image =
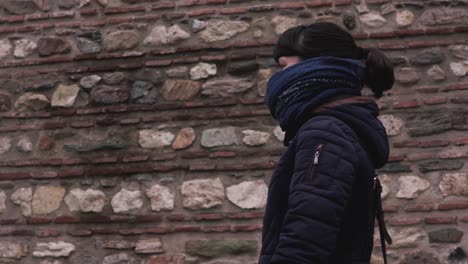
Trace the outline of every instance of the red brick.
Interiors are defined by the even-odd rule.
[[[422,219],[420,218],[391,218],[393,219],[389,219],[388,222],[391,226],[405,226],[414,225],[418,224],[422,222]]]
[[[434,224],[454,224],[457,222],[457,218],[454,216],[442,216],[438,217],[426,217],[425,219],[425,223],[433,225]]]
[[[172,60],[173,64],[185,64],[198,62],[200,60],[199,57],[184,57],[180,58],[176,58]]]
[[[449,35],[453,33],[453,28],[426,28],[425,30],[425,34],[428,35]]]
[[[30,178],[30,173],[28,172],[0,172],[0,180],[15,180],[26,179]]]
[[[202,214],[194,215],[193,219],[196,221],[211,220],[209,221],[216,220],[222,220],[224,218],[224,214],[220,213],[213,213],[209,214]]]
[[[455,27],[453,31],[456,33],[464,33],[468,32],[468,26],[458,26],[456,27]]]
[[[419,141],[419,147],[424,148],[437,147],[446,146],[450,144],[450,142],[449,140],[445,140],[439,139],[441,140],[435,140]]]
[[[308,1],[304,4],[309,7],[321,7],[330,6],[332,5],[331,1],[325,0],[310,0],[312,1]]]
[[[33,230],[25,229],[18,229],[16,230],[12,230],[10,234],[10,235],[15,236],[34,236],[35,234]]]
[[[424,98],[423,101],[425,104],[430,105],[445,104],[447,101],[447,97],[443,96],[445,97],[436,97]]]
[[[93,120],[79,120],[75,121],[72,121],[70,124],[71,127],[74,128],[86,128],[93,127],[95,125],[95,121]]]
[[[82,168],[65,168],[67,169],[63,169],[58,172],[58,177],[76,177],[83,176],[84,174],[84,169]]]
[[[136,69],[144,67],[144,63],[142,62],[136,62],[134,63],[123,63],[118,65],[118,68],[123,69],[129,70],[134,69]]]
[[[69,234],[71,236],[82,237],[86,236],[90,236],[94,233],[90,230],[84,229],[76,229],[74,230],[67,230],[67,234]]]
[[[259,104],[264,104],[265,100],[262,98],[241,98],[240,101],[241,103],[246,105]]]
[[[162,16],[154,14],[148,14],[150,15],[146,15],[135,17],[133,17],[133,19],[135,22],[146,21],[146,22],[153,21],[157,21]]]
[[[87,161],[83,159],[79,158],[67,158],[63,160],[62,161],[63,165],[72,165],[83,164],[87,163]]]
[[[196,226],[176,226],[171,230],[174,232],[180,232],[184,233],[193,232],[203,232],[202,227]]]
[[[416,100],[411,100],[407,101],[402,101],[394,102],[393,104],[393,108],[396,109],[403,109],[414,108],[418,108],[420,105],[418,101]]]
[[[229,232],[231,229],[232,228],[228,225],[220,225],[218,226],[206,226],[202,227],[202,232],[206,232],[208,233],[215,232],[213,233],[224,232]]]
[[[227,60],[227,57],[224,55],[205,55],[200,57],[200,59],[203,61],[223,61]]]
[[[120,234],[119,229],[113,228],[92,228],[91,231],[93,234],[102,235],[116,235]]]
[[[161,215],[136,215],[135,218],[135,222],[150,222],[152,223],[157,222],[161,222],[163,218]]]
[[[399,30],[395,32],[395,37],[406,37],[413,36],[424,35],[425,33],[426,32],[422,29],[402,29],[404,30]]]
[[[58,230],[48,229],[40,229],[42,230],[37,230],[35,231],[35,235],[38,237],[57,237],[62,235],[62,232]]]
[[[232,170],[236,171],[249,170],[270,169],[276,168],[275,167],[275,162],[271,161],[270,161],[265,162],[248,163],[244,163],[238,164],[240,163],[232,164],[220,164],[216,166],[217,171],[218,170]]]
[[[10,16],[6,18],[7,22],[9,23],[13,23],[24,22],[25,20],[25,15],[16,15],[14,16]]]
[[[91,161],[91,163],[95,164],[112,163],[116,163],[118,161],[118,157],[114,156],[109,156],[111,157],[107,157],[93,158]]]
[[[131,223],[135,222],[135,216],[131,215],[112,215],[108,217],[110,222],[115,223]],[[104,217],[103,219],[105,219]]]
[[[464,222],[468,222],[468,215],[462,217],[461,216],[460,221]]]
[[[170,20],[179,19],[185,17],[186,13],[182,12],[174,12],[170,13],[166,13],[162,15],[162,18],[165,20]]]
[[[30,217],[28,218],[27,219],[27,223],[30,224],[48,224],[53,222],[53,219],[48,218],[44,217]]]
[[[405,209],[405,211],[410,212],[426,212],[431,211],[435,209],[435,205],[431,203],[422,203],[420,204],[412,204],[408,205]]]
[[[113,14],[126,13],[137,12],[141,12],[146,11],[145,7],[141,6],[127,6],[123,7],[116,7],[106,8],[104,11],[105,14]]]
[[[305,4],[302,2],[287,2],[283,3],[277,4],[275,6],[279,9],[303,9],[305,8]]]
[[[84,215],[80,217],[80,222],[85,223],[109,223],[110,221],[110,216],[98,215]]]
[[[398,205],[392,204],[383,204],[383,211],[386,213],[390,213],[398,211],[399,207]]]
[[[149,159],[149,155],[136,155],[134,156],[127,156],[122,158],[122,161],[125,162],[134,162],[147,161]]]
[[[175,4],[169,1],[160,1],[160,2],[153,4],[152,7],[153,10],[170,9],[174,8],[175,6]]]
[[[14,218],[2,218],[4,219],[0,219],[0,224],[3,225],[10,225],[21,224],[22,222],[22,220]]]
[[[189,170],[192,171],[210,171],[215,170],[216,166],[216,164],[210,163],[200,163],[196,164],[190,164],[189,166]]]
[[[58,173],[54,171],[46,171],[42,172],[38,171],[34,171],[30,173],[30,174],[33,179],[41,179],[56,178],[58,175]]]
[[[127,125],[138,124],[140,122],[140,118],[126,118],[128,119],[124,119],[120,120],[120,124],[123,125]]]
[[[209,154],[209,158],[229,158],[237,156],[235,152],[227,151],[215,151],[217,152],[212,152]]]
[[[433,152],[415,152],[417,153],[413,153],[407,154],[407,160],[412,161],[418,161],[423,160],[432,159],[436,157],[436,154]]]
[[[69,224],[78,223],[80,222],[80,218],[79,217],[65,216],[59,216],[55,218],[54,223],[59,224]]]
[[[229,214],[226,216],[230,219],[259,219],[263,218],[264,214],[264,211],[258,211],[256,212],[245,212]]]
[[[80,15],[83,16],[94,16],[98,14],[98,10],[93,8],[88,8],[86,9],[81,9],[80,11]]]
[[[438,205],[438,210],[444,210],[442,211],[449,210],[462,210],[468,208],[468,201],[461,201],[459,202],[452,202],[442,203]]]
[[[457,146],[461,146],[466,145],[468,144],[468,137],[466,138],[458,138],[452,139],[453,144]]]
[[[159,256],[152,256],[144,263],[147,264],[182,264],[186,263],[185,261],[185,257],[182,255],[161,255]]]
[[[388,161],[388,162],[392,162],[403,161],[405,159],[405,155],[398,155],[394,154],[396,155],[390,155]]]
[[[145,62],[145,66],[151,67],[166,66],[170,65],[172,64],[172,60],[168,59],[164,60],[160,60],[148,61]]]
[[[248,12],[248,9],[244,7],[234,7],[230,8],[223,8],[219,10],[220,14],[243,14]]]
[[[170,227],[153,227],[151,228],[131,229],[124,229],[116,230],[117,232],[118,233],[122,235],[129,235],[148,234],[164,234],[172,232]]]
[[[215,14],[216,12],[216,10],[214,9],[201,9],[199,10],[198,10],[187,12],[187,16],[192,17],[202,16],[207,15]]]
[[[258,231],[262,230],[262,226],[258,224],[252,224],[248,225],[238,225],[232,226],[232,231],[235,232],[251,232]]]
[[[42,127],[44,128],[42,129],[58,129],[65,128],[66,126],[66,122],[60,122],[58,121],[56,122],[51,121],[49,122],[44,123]]]
[[[104,166],[94,167],[87,169],[86,174],[89,175],[97,175],[101,176],[112,175],[122,175],[140,173],[148,173],[154,171],[154,170],[153,166],[140,164],[141,165],[135,166]]]
[[[453,83],[442,88],[441,91],[446,92],[460,90],[467,90],[468,88],[468,82],[464,82],[466,83]]]
[[[394,32],[373,32],[375,33],[370,33],[369,38],[373,39],[374,38],[378,39],[383,38],[392,38],[396,37],[396,33]]]
[[[170,221],[180,222],[181,221],[189,221],[193,218],[192,217],[191,215],[179,214],[171,214],[166,216],[166,219]]]
[[[26,20],[29,21],[34,21],[47,19],[49,18],[49,14],[43,13],[32,13],[34,14],[30,14],[26,15]]]
[[[173,159],[177,157],[177,154],[173,152],[168,152],[170,153],[159,153],[155,155],[154,154],[151,158],[152,161],[165,161]]]
[[[451,98],[450,101],[451,103],[456,104],[468,104],[468,99],[465,97],[453,97],[455,98]]]
[[[32,159],[28,160],[17,160],[11,161],[11,164],[16,167],[31,166],[35,166],[40,165],[41,161],[37,159]]]

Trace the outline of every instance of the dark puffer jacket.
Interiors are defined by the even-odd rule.
[[[263,223],[262,246],[259,264],[368,264],[373,248],[374,216],[373,181],[375,169],[383,166],[387,162],[389,149],[385,129],[377,118],[378,110],[374,103],[342,105],[307,118],[293,136],[270,181],[267,206]]]

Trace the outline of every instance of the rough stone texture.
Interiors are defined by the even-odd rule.
[[[101,51],[101,32],[97,31],[91,31],[78,35],[77,40],[77,46],[81,53],[90,54],[97,53]]]
[[[442,176],[442,179],[439,185],[439,188],[443,195],[444,196],[451,196],[449,195],[458,196],[468,196],[468,173],[460,172],[458,173],[447,173]]]
[[[275,31],[278,35],[282,34],[283,32],[290,28],[298,25],[298,22],[296,18],[294,18],[286,16],[275,16],[271,21]]]
[[[468,61],[465,62],[454,62],[450,63],[450,69],[451,69],[453,74],[458,77],[462,77],[468,74]]]
[[[118,254],[109,255],[105,257],[104,258],[102,264],[118,264],[123,263],[134,264],[134,259],[127,253],[116,253]]]
[[[0,41],[0,60],[1,60],[9,56],[11,53],[12,46],[10,41],[7,39],[3,39],[1,40]]]
[[[122,103],[128,101],[130,94],[128,89],[124,87],[99,86],[94,88],[91,91],[91,96],[90,98],[92,102],[99,104],[113,104]]]
[[[12,105],[12,101],[11,96],[8,92],[2,91],[0,91],[0,113],[5,112],[7,112],[11,110]]]
[[[65,189],[60,186],[40,186],[36,188],[36,189],[32,198],[32,214],[44,215],[49,214],[53,212],[59,208],[62,201],[65,193]]]
[[[32,189],[31,187],[23,187],[18,189],[10,196],[11,200],[14,204],[19,205],[23,215],[26,216],[30,216],[32,212],[32,198],[33,194]]]
[[[60,54],[69,53],[71,50],[71,45],[65,40],[61,38],[53,37],[43,37],[38,40],[37,45],[37,50],[39,55],[42,56],[50,56],[56,54]]]
[[[11,149],[12,139],[8,137],[0,137],[0,155],[2,155],[6,153]]]
[[[256,253],[257,249],[257,241],[253,240],[192,240],[186,242],[185,246],[185,250],[188,254],[196,256],[212,258],[219,257],[231,254],[235,254]]]
[[[440,62],[444,61],[445,57],[445,56],[440,48],[431,48],[433,49],[426,50],[421,53],[410,59],[410,62],[414,65],[423,65],[440,63]]]
[[[168,28],[164,26],[158,26],[154,27],[149,35],[144,39],[143,44],[147,46],[154,46],[170,44],[189,38],[190,34],[182,29],[179,25],[174,25]]]
[[[413,253],[409,253],[405,254],[403,259],[398,263],[403,264],[439,264],[441,263],[439,259],[431,253],[427,252],[411,252]]]
[[[258,94],[261,96],[265,96],[266,94],[268,81],[271,77],[273,74],[273,70],[271,69],[262,69],[258,71],[257,78],[257,84]]]
[[[9,241],[7,240],[0,240],[0,258],[20,259],[28,254],[28,248],[27,244]]]
[[[216,128],[204,130],[202,133],[201,141],[201,145],[208,148],[223,146],[236,145],[240,144],[239,143],[234,127],[227,127],[223,128]]]
[[[143,264],[185,264],[185,256],[181,255],[163,255],[159,256],[152,256]]]
[[[253,72],[255,72],[259,66],[257,62],[255,61],[247,61],[245,62],[233,62],[228,66],[227,71],[229,74],[236,75],[240,75],[247,74]]]
[[[156,92],[155,87],[151,82],[145,81],[141,81],[140,80],[133,82],[133,83],[130,97],[132,102],[143,104],[152,104],[156,102],[157,100],[157,90]]]
[[[452,45],[448,47],[454,57],[460,59],[464,60],[468,60],[468,45]]]
[[[196,135],[194,129],[190,127],[188,127],[180,130],[174,141],[171,147],[175,150],[180,150],[185,149],[191,146],[194,142],[196,138]]]
[[[365,25],[368,27],[373,28],[379,28],[386,24],[387,22],[387,20],[377,12],[373,11],[359,16],[360,21]]]
[[[428,234],[429,236],[429,242],[432,243],[456,243],[460,242],[464,234],[463,232],[455,228],[444,228],[446,229],[441,229],[429,232]]]
[[[75,245],[72,244],[67,242],[61,241],[56,242],[42,243],[37,243],[35,248],[33,252],[33,256],[38,257],[49,257],[47,256],[56,257],[69,256],[76,249]]]
[[[37,6],[35,2],[36,1],[28,0],[3,0],[2,3],[3,8],[7,11],[12,14],[19,15],[24,15],[32,13],[36,11]]]
[[[134,191],[123,188],[115,195],[114,195],[111,201],[112,208],[115,214],[116,213],[123,213],[128,212],[132,210],[141,208],[143,205],[143,201],[141,198],[141,192],[139,191]]]
[[[263,145],[267,143],[270,137],[270,134],[265,132],[250,130],[245,130],[241,132],[244,134],[243,141],[243,143],[249,146],[258,146]]]
[[[45,95],[41,94],[33,93],[29,92],[22,95],[17,99],[15,103],[15,107],[16,111],[20,112],[37,111],[43,110],[47,108],[50,104],[49,100]]]
[[[16,40],[14,43],[15,48],[13,53],[15,57],[19,58],[23,58],[27,57],[32,54],[37,47],[37,45],[34,41],[27,39],[19,39],[21,40]],[[0,45],[1,47],[1,43]],[[1,54],[0,56],[1,58]]]
[[[439,65],[433,65],[427,72],[427,74],[431,80],[436,81],[442,81],[446,79],[446,75],[445,71],[438,66]]]
[[[5,193],[6,192],[0,191],[0,214],[4,213],[6,210],[6,204],[5,204],[7,197]]]
[[[109,51],[124,50],[131,49],[135,47],[139,44],[140,40],[140,36],[138,32],[130,30],[122,30],[110,32],[104,36],[103,41],[103,46],[105,50]]]
[[[147,129],[139,131],[139,136],[138,141],[139,145],[143,148],[163,148],[166,146],[170,146],[173,140],[174,140],[174,136],[172,133],[155,129]]]
[[[463,162],[454,160],[429,160],[427,161],[423,161],[419,163],[419,170],[424,173],[425,173],[433,171],[446,170],[457,170],[462,168],[464,164]]]
[[[190,69],[190,76],[192,80],[196,80],[205,79],[211,76],[212,76],[216,75],[217,71],[217,69],[216,64],[204,63],[198,63],[198,64]]]
[[[121,72],[114,72],[110,73],[107,73],[103,75],[103,82],[109,85],[114,85],[118,84],[123,81],[125,77],[125,73]]]
[[[166,75],[171,78],[186,78],[188,74],[189,70],[189,68],[185,66],[177,66],[179,67],[174,67],[167,70],[166,71]]]
[[[71,152],[82,153],[86,153],[95,151],[106,150],[114,150],[123,149],[126,145],[126,144],[123,139],[117,137],[115,138],[107,138],[101,141],[93,141],[87,142],[83,140],[81,141],[77,144],[69,143],[71,144],[65,144],[63,148],[67,151]]]
[[[239,34],[248,30],[249,24],[245,22],[241,21],[214,20],[208,21],[205,29],[199,33],[200,38],[204,41],[210,43],[208,42],[213,42],[226,40],[231,38]]]
[[[356,17],[354,13],[348,13],[350,12],[343,14],[343,24],[348,30],[352,30],[356,28]]]
[[[435,9],[427,10],[421,15],[419,19],[419,23],[425,26],[434,26],[454,24],[462,23],[465,19],[466,11],[462,8],[437,8]]]
[[[72,85],[68,86],[64,85],[59,85],[56,89],[52,96],[51,105],[54,107],[60,106],[63,107],[72,107],[75,102],[76,99],[81,88],[77,85]]]
[[[33,149],[33,145],[30,139],[28,138],[21,138],[17,143],[16,147],[19,152],[27,153],[32,151]]]
[[[158,184],[157,184],[150,186],[146,191],[147,196],[150,198],[151,205],[151,209],[154,211],[169,210],[173,210],[174,208],[174,201],[175,195],[171,192],[169,188]]]
[[[187,80],[166,80],[162,88],[161,92],[164,99],[169,100],[186,100],[190,99],[194,97],[199,93],[201,86],[199,82]]]
[[[389,229],[390,236],[391,236],[393,240],[393,244],[388,247],[396,249],[399,248],[412,248],[417,247],[418,243],[426,237],[426,233],[420,228],[403,228],[399,229]]]
[[[211,97],[230,97],[237,93],[241,93],[246,91],[250,89],[256,85],[254,81],[250,78],[244,78],[227,77],[223,78],[219,78],[211,79],[206,82],[202,85],[202,94]]]
[[[418,73],[414,68],[408,67],[401,67],[403,68],[396,69],[395,72],[395,80],[403,84],[413,84],[419,81],[420,79],[420,77]]]
[[[194,32],[198,32],[206,28],[207,24],[207,22],[202,20],[197,19],[193,19],[191,25],[193,33]]]
[[[396,11],[396,9],[394,5],[392,4],[394,3],[385,3],[387,4],[383,4],[380,8],[381,10],[381,14],[385,16],[386,15],[387,15]]]
[[[430,183],[426,180],[423,179],[416,176],[402,176],[398,178],[399,189],[396,195],[397,198],[406,199],[412,199],[417,197],[417,194],[424,191],[430,187]]]
[[[284,141],[285,133],[286,132],[283,132],[280,126],[276,126],[274,130],[273,129],[273,134],[278,140],[278,141],[282,142]]]
[[[101,81],[102,77],[101,77],[97,75],[89,75],[91,76],[87,76],[80,79],[80,83],[81,87],[85,88],[86,89],[90,89],[94,87]]]
[[[184,183],[181,186],[181,191],[183,198],[183,207],[191,210],[206,209],[218,206],[222,204],[225,198],[224,187],[219,177],[213,180],[209,179],[200,179],[182,182]]]
[[[257,181],[246,181],[239,184],[230,186],[226,188],[226,194],[228,199],[233,203],[241,208],[246,209],[259,209],[263,208],[266,204],[268,189],[266,185],[262,179]]]
[[[407,27],[411,25],[414,21],[415,17],[413,13],[409,10],[403,10],[401,11],[396,13],[396,20],[395,18],[398,27]]]
[[[440,133],[446,131],[452,127],[452,117],[450,113],[446,112],[428,112],[418,115],[416,115],[407,119],[406,126],[410,135],[413,136],[422,136]]]
[[[385,128],[388,136],[394,136],[399,135],[403,126],[403,120],[400,118],[396,116],[392,115],[381,115],[377,118],[381,121]]]
[[[148,239],[140,240],[136,243],[135,252],[138,253],[148,254],[149,253],[162,253],[165,251],[163,247],[162,241],[158,238],[153,238],[155,239]]]
[[[65,198],[64,200],[68,207],[70,211],[75,212],[73,211],[92,212],[101,212],[106,202],[106,196],[103,192],[98,190],[88,189],[84,191],[80,189],[72,189]]]

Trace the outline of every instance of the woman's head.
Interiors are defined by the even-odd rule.
[[[328,56],[353,59],[361,60],[365,60],[366,66],[365,84],[373,91],[376,97],[380,97],[383,92],[392,88],[394,81],[393,65],[389,59],[380,51],[376,49],[364,49],[357,46],[352,36],[346,31],[340,27],[332,23],[321,22],[305,26],[304,25],[291,28],[285,31],[279,38],[274,49],[273,56],[277,63],[283,68],[287,67],[302,60],[323,56]]]

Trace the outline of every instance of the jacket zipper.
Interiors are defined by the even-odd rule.
[[[314,158],[310,168],[309,171],[308,180],[308,182],[310,185],[315,174],[315,170],[319,163],[319,158],[323,149],[324,145],[325,144],[319,144],[315,150]]]

